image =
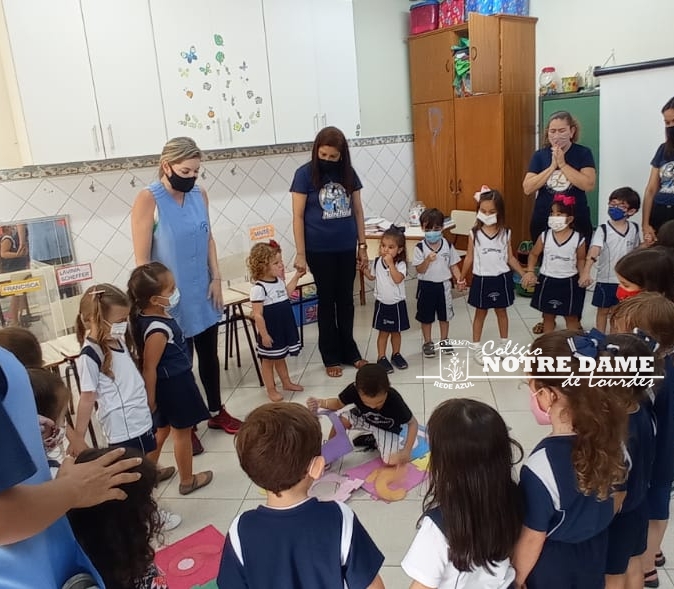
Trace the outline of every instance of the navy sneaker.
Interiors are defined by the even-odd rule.
[[[391,360],[392,364],[397,368],[403,370],[408,368],[408,364],[404,358],[400,353],[396,353],[392,355]]]
[[[377,360],[377,364],[381,366],[385,369],[387,374],[392,374],[394,371],[392,364],[389,361],[385,356],[383,356]]]

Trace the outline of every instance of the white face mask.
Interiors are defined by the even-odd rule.
[[[484,225],[489,226],[496,224],[498,220],[497,218],[497,214],[495,213],[487,215],[479,211],[476,216],[479,221],[481,221]]]
[[[552,230],[556,232],[563,230],[567,227],[567,218],[560,216],[548,216],[548,227]]]
[[[118,338],[124,337],[127,331],[128,325],[128,321],[121,321],[123,322],[118,322],[110,324],[110,336]]]
[[[177,286],[174,290],[169,297],[162,297],[168,299],[168,305],[161,305],[168,310],[174,308],[177,306],[180,299],[180,292]]]

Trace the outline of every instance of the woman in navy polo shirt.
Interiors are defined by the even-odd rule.
[[[295,268],[304,270],[308,265],[314,277],[319,299],[318,313],[319,349],[328,377],[342,376],[342,364],[353,365],[358,368],[365,364],[353,337],[354,306],[353,301],[353,287],[357,263],[362,266],[368,263],[365,235],[363,207],[360,196],[361,182],[351,164],[348,146],[344,134],[336,127],[326,127],[319,132],[313,144],[311,160],[296,171],[290,190],[292,194],[293,228],[296,249]]]
[[[670,220],[674,219],[674,96],[663,107],[661,111],[664,117],[666,141],[659,146],[651,162],[651,169],[649,179],[644,193],[643,212],[643,225],[644,241],[650,243],[655,242],[655,235],[661,225]]]

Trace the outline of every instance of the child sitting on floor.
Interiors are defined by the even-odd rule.
[[[341,589],[347,586],[352,589],[384,589],[379,573],[384,558],[351,509],[342,503],[332,501],[320,502],[314,498],[308,498],[308,491],[313,481],[322,475],[325,460],[321,456],[321,429],[317,418],[307,409],[296,403],[268,403],[252,411],[234,439],[241,466],[255,484],[265,489],[268,502],[236,517],[228,530],[216,585],[222,589],[268,589],[272,587],[300,589]]]
[[[418,431],[418,422],[398,391],[391,387],[385,368],[378,364],[367,364],[358,370],[355,381],[344,389],[337,398],[319,399],[310,396],[306,404],[314,413],[319,409],[337,411],[352,403],[356,406],[342,418],[346,427],[364,431],[371,434],[384,462],[389,465],[401,465],[409,462]],[[403,441],[401,434],[402,427],[407,424],[407,435]]]

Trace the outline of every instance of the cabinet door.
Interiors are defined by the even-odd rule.
[[[219,90],[219,110],[224,118],[222,122],[225,142],[234,147],[275,144],[275,140],[265,33],[265,26],[261,0],[210,0],[206,3],[210,8],[210,49],[204,52],[203,59],[215,72]],[[202,75],[204,83],[213,76]]]
[[[106,155],[110,157],[126,157],[158,152],[167,139],[162,105],[149,10],[147,3],[136,0],[81,0],[82,11],[92,72]]]
[[[412,104],[445,100],[451,100],[454,96],[453,82],[454,78],[454,61],[451,46],[456,42],[457,38],[453,31],[446,30],[427,34],[419,37],[412,37],[408,39],[409,49],[411,94]]]
[[[100,127],[89,63],[85,36],[78,0],[61,0],[57,2],[50,0],[4,0],[3,4],[32,162],[42,164],[98,159],[105,156],[100,135]]]
[[[268,57],[276,136],[277,143],[286,143],[312,141],[319,128],[319,102],[311,4],[309,0],[263,0]]]
[[[468,28],[470,44],[470,70],[472,93],[496,93],[500,91],[500,19],[493,16],[487,16],[475,13],[470,13]]]
[[[423,201],[427,208],[437,207],[447,215],[456,207],[455,155],[454,150],[454,115],[452,101],[439,102],[413,105],[414,151],[416,190],[417,199]]]
[[[503,192],[504,149],[503,110],[501,95],[483,95],[454,100],[457,191],[457,208],[473,210],[475,207],[474,194],[483,184]]]
[[[335,126],[342,130],[348,139],[360,136],[360,118],[357,69],[352,0],[310,0],[309,4],[313,11],[314,50],[316,54],[316,68],[320,110],[320,126]]]

